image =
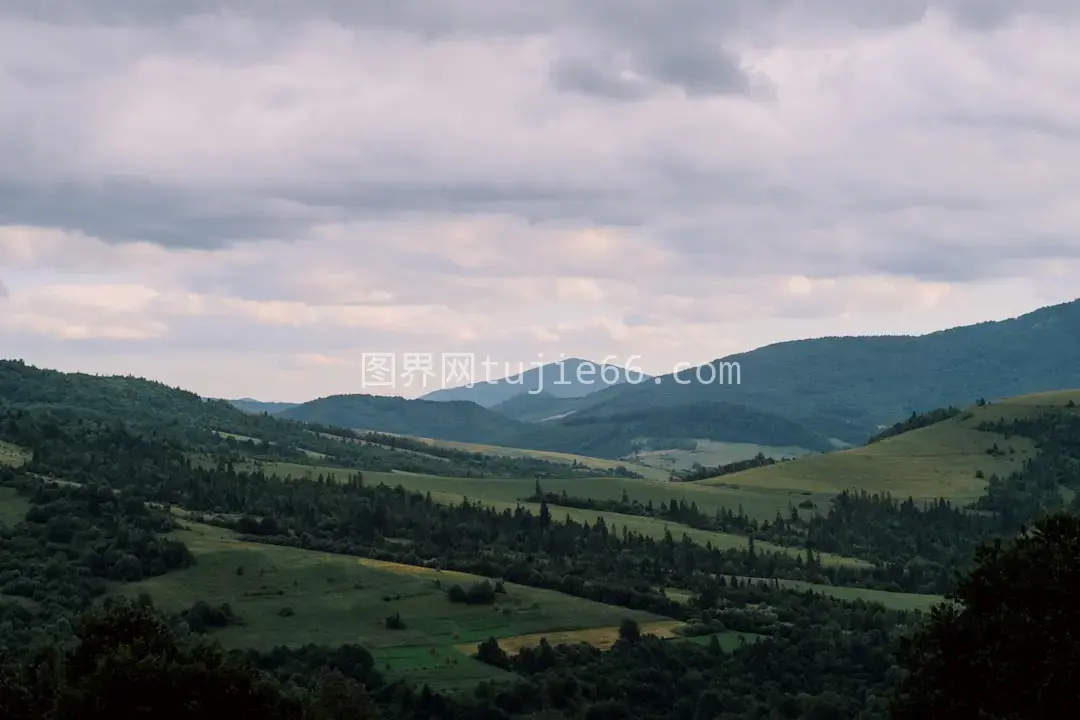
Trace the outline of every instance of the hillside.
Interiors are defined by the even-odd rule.
[[[520,395],[546,393],[554,397],[568,399],[578,398],[627,381],[627,372],[623,367],[607,365],[577,358],[568,358],[530,369],[508,377],[495,379],[484,376],[486,369],[476,368],[479,377],[474,377],[475,385],[441,389],[424,395],[421,399],[440,402],[457,401],[469,401],[484,407],[492,407]],[[635,374],[634,380],[639,381]]]
[[[673,375],[660,376],[661,383],[628,384],[601,390],[573,403],[574,419],[615,416],[663,407],[722,401],[737,403],[785,417],[817,432],[859,445],[881,429],[916,413],[950,405],[964,406],[981,397],[989,400],[1080,386],[1080,300],[1045,308],[1011,319],[955,328],[919,336],[835,337],[783,342],[719,359],[711,364],[736,361],[740,366],[741,384],[701,384],[695,380],[694,369],[678,373],[683,384],[675,383]],[[557,405],[546,409],[555,414],[563,410]]]
[[[370,436],[358,438],[349,430],[335,429],[329,424],[307,424],[281,417],[249,414],[222,400],[206,400],[193,393],[136,377],[100,376],[36,368],[19,361],[0,361],[0,409],[16,409],[26,414],[37,431],[74,418],[111,427],[118,422],[184,443],[202,456],[224,454],[251,456],[275,462],[312,463],[373,470],[399,470],[445,476],[563,475],[606,474],[611,471],[578,469],[568,464],[532,458],[489,455],[439,448],[420,442]],[[7,454],[9,446],[0,442],[0,458]],[[19,444],[19,437],[4,438],[0,433],[0,439]],[[492,414],[502,424],[506,418]]]
[[[450,401],[442,402],[367,395],[341,395],[316,400],[285,411],[281,417],[308,422],[444,440],[585,455],[602,458],[620,458],[642,451],[676,447],[688,437],[771,446],[796,446],[823,451],[833,448],[827,439],[796,423],[766,412],[728,403],[703,403],[677,408],[657,408],[600,417],[572,415],[542,423],[519,422],[470,402]]]
[[[718,477],[703,479],[689,484],[752,491],[799,490],[816,493],[835,494],[850,490],[889,494],[897,499],[910,497],[923,501],[944,498],[965,504],[984,495],[991,476],[1004,477],[1023,468],[1025,461],[1035,456],[1036,446],[1030,438],[1004,435],[986,428],[985,423],[1003,420],[1012,422],[1042,415],[1050,408],[1077,413],[1068,406],[1068,402],[1080,403],[1080,389],[1020,396],[954,413],[939,413],[945,418],[935,423],[891,435],[868,445],[821,455],[813,455]]]
[[[224,401],[228,402],[239,409],[249,413],[258,414],[265,413],[274,415],[294,407],[300,403],[266,402],[248,398],[242,398],[240,399],[227,399]]]
[[[515,420],[526,422],[542,422],[560,419],[574,412],[574,408],[579,404],[580,398],[562,398],[547,392],[533,393],[525,393],[516,395],[491,407],[492,410]]]

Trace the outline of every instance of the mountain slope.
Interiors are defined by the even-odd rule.
[[[685,385],[675,383],[672,375],[662,376],[660,383],[628,384],[602,390],[577,401],[573,418],[613,416],[661,407],[682,406],[708,401],[727,401],[778,414],[828,435],[859,444],[882,428],[914,413],[949,405],[967,405],[981,397],[991,399],[1080,386],[1080,300],[1041,309],[1017,318],[955,328],[921,336],[836,337],[778,343],[713,361],[714,369],[724,362],[739,362],[742,384],[700,384],[691,369],[678,374]]]
[[[627,376],[625,369],[618,366],[601,364],[578,358],[567,358],[500,379],[489,381],[477,367],[477,383],[470,388],[466,386],[442,389],[424,395],[420,399],[439,402],[458,401],[471,401],[483,407],[492,407],[520,395],[545,393],[558,398],[575,398],[582,397],[602,389],[626,382]]]
[[[374,430],[457,442],[474,443],[578,454],[604,458],[620,458],[646,448],[654,448],[685,437],[781,446],[791,445],[821,450],[832,448],[827,439],[799,424],[773,414],[729,403],[703,403],[669,410],[653,410],[579,419],[572,415],[564,420],[539,423],[520,422],[471,402],[440,402],[368,395],[342,395],[322,398],[286,411],[281,415],[290,419],[365,430]]]
[[[972,406],[932,424],[898,433],[868,445],[837,452],[801,457],[788,461],[696,481],[689,484],[715,487],[728,486],[761,491],[797,490],[802,492],[833,494],[853,489],[870,493],[887,493],[898,499],[912,497],[917,500],[947,499],[960,502],[973,500],[983,495],[992,476],[1006,477],[1022,468],[1036,453],[1036,447],[1030,439],[1015,435],[1009,437],[985,428],[983,424],[1003,420],[1007,422],[1038,417],[1054,410],[1080,414],[1080,389],[1015,397],[985,405]]]

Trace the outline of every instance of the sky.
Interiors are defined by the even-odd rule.
[[[354,391],[415,396],[440,385],[442,355],[462,352],[516,369],[563,356],[605,360],[656,374],[778,341],[829,335],[918,333],[1016,315],[1077,297],[1080,268],[1080,4],[1072,0],[543,0],[0,0],[0,355],[65,370],[150,377],[210,396],[292,401]],[[432,359],[435,376],[376,388],[365,369],[365,353],[392,357],[400,373],[409,356]]]

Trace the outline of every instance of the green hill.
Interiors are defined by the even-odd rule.
[[[721,372],[720,363],[739,363],[740,384],[698,383],[694,369],[679,372],[680,385],[672,375],[661,376],[660,383],[627,384],[602,390],[565,407],[575,419],[616,416],[659,408],[721,401],[740,404],[784,417],[825,435],[859,445],[882,429],[915,413],[950,405],[964,406],[981,397],[990,400],[1070,387],[1080,387],[1080,300],[1045,308],[1011,319],[960,327],[920,336],[832,337],[779,343],[712,361],[715,370]],[[553,415],[561,411],[559,405],[547,408]]]
[[[1022,468],[1025,461],[1034,455],[1036,448],[1030,438],[1010,437],[979,427],[984,423],[1002,419],[1010,421],[1041,415],[1049,408],[1062,408],[1070,402],[1080,403],[1080,390],[1025,395],[971,408],[956,414],[944,413],[945,419],[929,425],[898,433],[861,447],[820,455],[814,455],[694,482],[700,485],[762,491],[800,490],[817,493],[834,494],[853,489],[919,500],[942,498],[963,502],[974,500],[984,494],[991,475],[1005,476]]]
[[[135,377],[101,376],[36,368],[20,361],[0,360],[0,411],[13,408],[32,417],[32,422],[20,423],[20,434],[7,435],[0,429],[0,464],[16,462],[19,456],[12,446],[33,445],[32,433],[46,433],[59,424],[75,418],[110,428],[121,422],[145,432],[164,435],[204,456],[217,455],[250,456],[266,460],[309,464],[315,460],[324,465],[385,471],[396,470],[447,476],[580,476],[586,474],[607,474],[611,471],[574,468],[569,464],[534,458],[491,455],[435,447],[415,440],[371,436],[357,437],[352,431],[332,428],[332,423],[308,424],[281,417],[246,413],[225,400],[206,400],[191,392]],[[505,417],[491,413],[497,425],[507,423]],[[481,413],[489,412],[470,403],[462,404]]]

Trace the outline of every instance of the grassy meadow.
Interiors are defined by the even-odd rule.
[[[798,489],[815,493],[834,494],[853,488],[880,493],[889,493],[896,497],[926,500],[941,497],[960,502],[971,501],[982,495],[990,474],[1006,475],[1019,468],[1035,451],[1033,444],[1024,438],[1010,438],[976,429],[981,422],[1001,418],[1019,417],[1035,408],[1029,395],[1010,402],[972,408],[969,416],[961,415],[934,425],[907,432],[870,445],[824,454],[809,456],[793,461],[700,481],[696,484],[742,490],[771,490]],[[987,452],[996,444],[1005,454],[996,456]],[[983,478],[975,476],[980,470]]]
[[[228,530],[187,522],[188,529],[176,533],[194,552],[198,563],[191,568],[135,583],[115,586],[113,592],[131,596],[148,592],[158,606],[179,611],[202,599],[215,606],[227,602],[244,623],[213,632],[226,647],[265,649],[280,645],[360,643],[372,651],[382,670],[439,688],[463,686],[485,679],[504,677],[505,673],[470,658],[455,646],[476,644],[490,637],[509,638],[616,627],[628,616],[644,624],[665,620],[652,614],[610,606],[549,591],[509,584],[494,606],[474,606],[450,603],[445,592],[452,584],[467,584],[479,579],[474,576],[292,548],[240,542]],[[407,624],[404,630],[386,629],[385,618],[398,612]]]
[[[695,450],[672,449],[651,451],[638,454],[635,459],[642,464],[663,470],[667,473],[688,470],[697,464],[707,467],[713,467],[749,459],[760,453],[768,457],[779,459],[787,457],[798,457],[815,451],[793,446],[787,447],[758,445],[754,444],[725,442],[697,438]]]

